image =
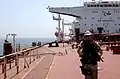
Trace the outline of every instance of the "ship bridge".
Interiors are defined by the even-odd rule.
[[[48,7],[49,11],[49,12],[54,13],[66,15],[75,17],[80,18],[81,18],[80,13],[79,12],[81,11],[79,11],[81,7],[54,7],[56,8],[52,7]]]

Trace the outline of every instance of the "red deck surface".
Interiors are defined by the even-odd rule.
[[[18,74],[22,74],[22,77],[20,77],[17,75],[13,78],[16,79],[21,79],[24,75],[24,78],[22,79],[84,79],[84,77],[81,73],[80,68],[79,69],[80,63],[79,58],[77,54],[76,49],[70,49],[72,48],[68,46],[63,48],[62,46],[60,47],[48,48],[51,50],[57,53],[61,52],[62,53],[64,54],[62,56],[57,54],[58,55],[52,56],[54,55],[49,55],[44,58],[39,62],[38,63],[30,72],[28,72],[29,70],[25,72],[21,72]],[[100,68],[99,73],[99,79],[120,79],[120,54],[114,55],[113,56],[112,51],[105,51],[103,52],[104,54],[104,62],[100,62],[99,64]],[[65,49],[67,49],[68,53],[69,54],[65,54]],[[27,74],[27,75],[24,74],[28,73]]]

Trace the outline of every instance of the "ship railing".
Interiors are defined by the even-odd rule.
[[[15,68],[16,66],[16,74],[18,74],[20,70],[19,71],[20,67],[20,64],[19,66],[20,63],[19,64],[20,60],[21,59],[22,60],[23,58],[24,62],[23,60],[24,68],[28,67],[29,69],[29,65],[34,61],[36,61],[34,60],[40,58],[40,55],[38,53],[40,46],[35,46],[37,47],[34,47],[21,51],[13,53],[8,55],[3,55],[5,56],[0,57],[0,67],[2,71],[1,73],[4,74],[4,79],[6,79],[7,75],[7,71],[11,69],[12,69],[12,65],[14,65]],[[27,61],[28,60],[30,61]]]

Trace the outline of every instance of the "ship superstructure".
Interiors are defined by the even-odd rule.
[[[88,2],[84,2],[84,5],[83,6],[73,7],[49,7],[49,12],[60,14],[67,15],[71,16],[76,17],[76,21],[74,22],[73,23],[73,32],[75,35],[75,32],[82,34],[83,33],[87,30],[90,30],[95,33],[120,33],[120,1],[103,1],[99,0],[101,1],[94,1]]]

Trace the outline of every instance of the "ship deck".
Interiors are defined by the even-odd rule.
[[[60,44],[60,47],[51,47],[45,46],[39,49],[41,50],[37,51],[40,53],[47,53],[49,54],[41,55],[41,58],[37,59],[31,64],[29,68],[28,67],[24,68],[23,65],[23,58],[20,58],[19,60],[20,70],[18,74],[15,74],[16,68],[13,67],[13,68],[7,71],[7,75],[6,79],[84,79],[84,77],[81,73],[81,71],[79,67],[81,64],[79,60],[79,58],[76,49],[72,49],[70,45],[65,44],[65,47],[62,46],[62,44]],[[104,49],[103,55],[104,53],[104,62],[99,62],[100,69],[99,72],[99,79],[119,79],[120,77],[120,60],[120,56],[118,53],[117,55],[113,54],[111,50],[106,52],[105,47],[102,47],[103,51]],[[0,79],[4,79],[4,74],[2,74],[1,65],[0,67]],[[55,53],[55,55],[54,55],[50,53]],[[67,51],[67,52],[65,51],[66,49]]]

